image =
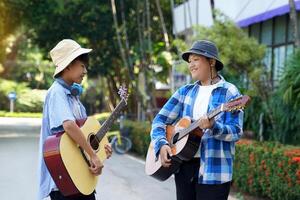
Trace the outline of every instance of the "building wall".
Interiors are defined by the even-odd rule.
[[[246,19],[270,11],[288,4],[288,0],[215,0],[215,8],[218,9],[228,16],[237,23],[242,22]],[[210,4],[210,0],[188,0],[186,2],[176,6],[173,11],[174,17],[174,26],[173,30],[174,34],[181,34],[194,25],[199,25],[208,26],[212,25],[212,16]]]
[[[255,38],[261,43],[266,45],[267,47],[265,59],[264,61],[266,66],[271,73],[275,87],[282,74],[285,61],[287,60],[288,56],[294,52],[294,45],[291,27],[289,14],[284,15],[278,16],[268,20],[261,22],[253,24],[244,28],[248,35]],[[300,13],[298,13],[298,22],[300,28]]]

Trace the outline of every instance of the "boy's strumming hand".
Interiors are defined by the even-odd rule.
[[[89,167],[91,172],[95,175],[100,175],[102,172],[102,168],[104,167],[102,163],[96,154],[93,154],[90,158],[90,167]]]
[[[170,160],[169,156],[172,156],[172,152],[170,146],[168,145],[163,145],[160,150],[160,154],[161,162],[164,168],[165,167],[170,167],[171,163],[171,158]]]

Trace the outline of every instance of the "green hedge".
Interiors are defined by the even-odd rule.
[[[300,147],[284,145],[272,142],[258,142],[246,140],[240,140],[236,146],[236,152],[234,164],[233,183],[239,190],[256,196],[265,197],[276,200],[292,200],[300,199]],[[150,141],[151,124],[143,122],[124,121],[125,128],[129,132],[129,136],[133,143],[132,151],[137,153],[145,158],[147,151]]]
[[[276,200],[292,200],[300,199],[300,147],[282,145],[278,143],[268,142],[257,142],[244,140],[240,140],[236,146],[236,153],[234,165],[234,185],[242,191],[255,195],[270,198]]]
[[[0,108],[7,111],[9,110],[10,104],[9,100],[7,96],[10,92],[16,92],[17,96],[17,98],[15,102],[15,106],[14,111],[19,112],[42,112],[44,99],[47,91],[45,90],[32,89],[28,87],[26,83],[20,83],[14,82],[16,81],[1,79],[0,77]]]
[[[42,117],[42,113],[38,113],[24,112],[14,112],[12,113],[4,111],[0,111],[0,117],[15,117],[30,118],[40,118]]]
[[[140,155],[145,157],[147,153],[148,148],[150,141],[150,134],[151,128],[150,123],[144,122],[138,122],[126,120],[124,122],[124,127],[125,131],[129,133],[129,137],[132,141],[132,151],[139,154]]]

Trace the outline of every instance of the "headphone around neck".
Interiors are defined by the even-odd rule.
[[[71,95],[76,96],[80,96],[83,92],[83,88],[80,84],[76,83],[74,83],[70,86],[66,84],[64,80],[60,78],[55,79],[57,82],[65,88],[69,90],[71,94]]]

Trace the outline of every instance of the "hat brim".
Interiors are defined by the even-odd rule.
[[[182,54],[182,59],[186,61],[187,63],[188,61],[190,53],[191,54],[201,55],[205,57],[212,58],[216,60],[216,70],[218,71],[222,70],[224,66],[222,62],[218,59],[215,57],[211,55],[206,52],[203,52],[194,50],[190,50],[185,52]]]
[[[79,49],[75,51],[60,63],[59,63],[57,67],[56,65],[55,71],[53,77],[54,78],[68,66],[74,59],[83,54],[89,53],[93,50],[92,49],[80,48]]]

